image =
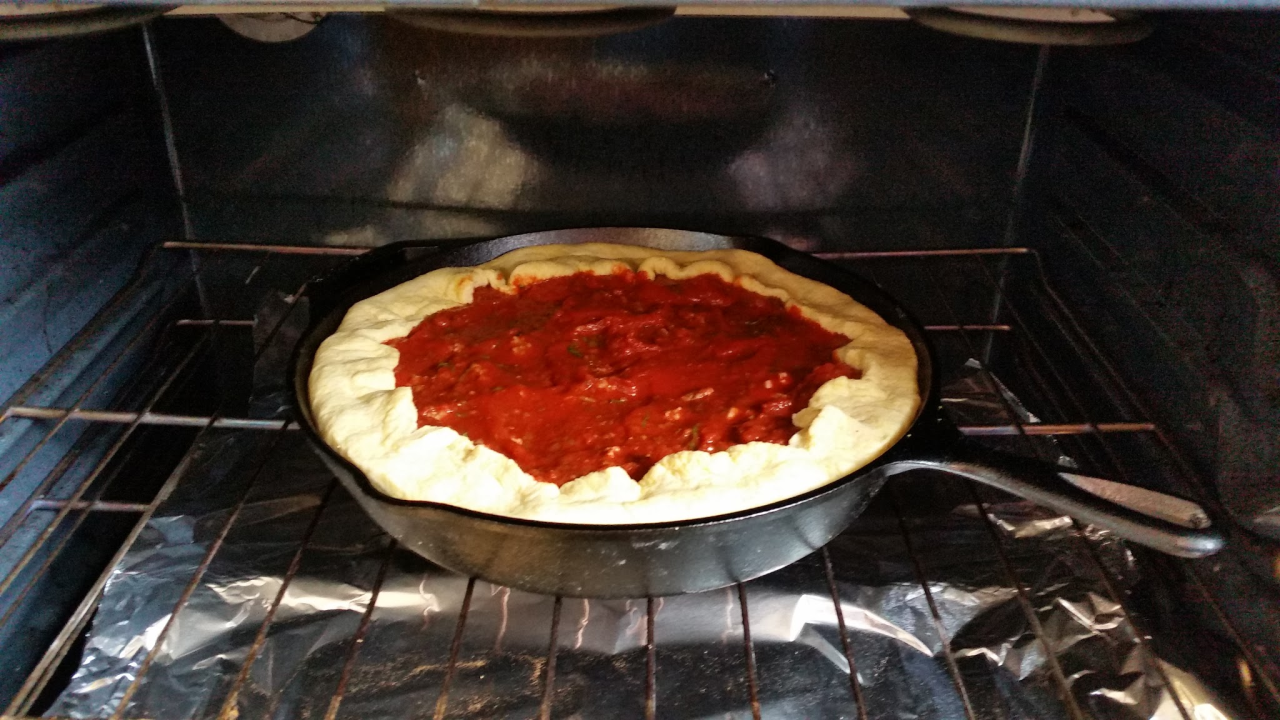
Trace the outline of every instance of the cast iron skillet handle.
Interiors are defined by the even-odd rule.
[[[1210,522],[1208,514],[1198,504],[1178,497],[1108,480],[1073,473],[1070,469],[989,449],[976,443],[960,439],[932,458],[927,455],[901,459],[885,467],[889,475],[920,467],[965,477],[997,488],[1086,522],[1107,528],[1121,537],[1175,556],[1195,558],[1214,554],[1224,546],[1225,538]]]

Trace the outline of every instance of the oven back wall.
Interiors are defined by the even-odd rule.
[[[237,36],[216,20],[169,19],[156,24],[178,151],[196,238],[373,245],[407,238],[485,235],[582,224],[651,224],[765,232],[811,248],[819,236],[850,246],[905,247],[1000,243],[1006,226],[1036,59],[1035,49],[965,40],[895,21],[831,22],[766,19],[676,19],[650,29],[599,39],[524,40],[453,35],[417,29],[378,15],[329,17],[300,41],[262,44]]]

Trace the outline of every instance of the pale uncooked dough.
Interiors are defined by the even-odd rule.
[[[870,310],[835,289],[784,270],[762,256],[744,251],[664,252],[627,244],[540,245],[518,250],[476,267],[438,269],[353,305],[336,332],[318,347],[309,381],[311,407],[324,440],[363,471],[378,490],[395,498],[433,501],[509,517],[584,524],[652,523],[713,516],[764,505],[795,496],[844,476],[875,459],[907,430],[918,411],[917,359],[909,339]],[[430,314],[471,302],[475,287],[489,286],[511,293],[517,285],[580,272],[606,274],[626,270],[680,279],[711,272],[757,293],[780,298],[828,330],[851,339],[836,352],[843,361],[861,371],[860,379],[836,378],[819,387],[806,408],[792,416],[797,430],[787,445],[758,442],[736,445],[722,452],[684,451],[665,456],[638,483],[617,466],[591,473],[559,487],[534,480],[512,460],[445,427],[421,426],[410,388],[394,386],[399,351],[383,343],[406,335]]]

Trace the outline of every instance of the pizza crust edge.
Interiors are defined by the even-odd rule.
[[[740,250],[689,252],[661,251],[635,245],[591,244],[534,246],[517,250],[473,268],[440,268],[352,305],[336,332],[318,346],[309,380],[310,407],[321,435],[329,445],[363,471],[378,491],[405,500],[428,500],[508,517],[596,525],[664,522],[708,517],[761,506],[807,492],[844,476],[875,459],[905,433],[919,410],[916,357],[908,337],[870,310],[831,287],[788,272],[760,255]],[[448,428],[417,425],[418,414],[409,388],[395,388],[394,371],[400,354],[384,342],[407,334],[430,314],[471,302],[475,287],[510,289],[513,285],[580,272],[609,273],[625,268],[679,279],[712,272],[758,293],[779,297],[827,329],[852,339],[837,351],[842,360],[862,371],[861,379],[838,378],[821,385],[806,408],[792,416],[798,430],[788,445],[757,442],[735,445],[722,452],[682,451],[664,457],[638,483],[617,466],[591,473],[559,487],[534,480],[512,460]]]

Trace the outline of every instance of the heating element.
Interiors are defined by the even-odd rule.
[[[1280,701],[1270,649],[1245,641],[1251,627],[1269,623],[1269,609],[1251,606],[1232,588],[1233,549],[1209,560],[1177,560],[1123,545],[1110,536],[965,482],[915,472],[894,480],[863,518],[827,548],[771,576],[698,596],[601,602],[527,595],[447,573],[397,547],[362,517],[302,442],[283,402],[288,353],[306,321],[305,281],[364,250],[359,248],[170,242],[152,252],[132,284],[6,406],[0,428],[0,507],[13,515],[0,529],[0,629],[11,669],[6,715],[27,716],[50,712],[103,717],[165,716],[164,708],[202,717],[556,716],[929,717],[1137,717],[1276,716]],[[931,333],[950,402],[964,433],[1054,462],[1068,457],[1088,473],[1196,497],[1203,484],[1046,281],[1035,250],[1010,248],[818,253],[875,281],[906,304]],[[259,566],[256,595],[236,606],[249,617],[216,619],[236,628],[202,666],[208,680],[183,701],[182,675],[168,668],[191,644],[209,596],[226,597],[236,586],[226,572]],[[131,603],[168,603],[110,669],[102,642]],[[288,645],[305,618],[334,613],[313,653]],[[156,570],[144,552],[180,546],[191,553]],[[923,662],[938,671],[939,685],[912,685],[908,671]],[[995,579],[977,585],[954,568],[978,563]],[[301,607],[340,586],[344,601],[328,608]],[[77,378],[64,390],[48,389],[53,376]],[[286,552],[245,557],[254,545]],[[193,519],[180,540],[173,534],[180,518]],[[990,616],[964,616],[965,605],[991,611]],[[779,617],[805,626],[778,630]],[[922,622],[908,633],[905,616]]]

